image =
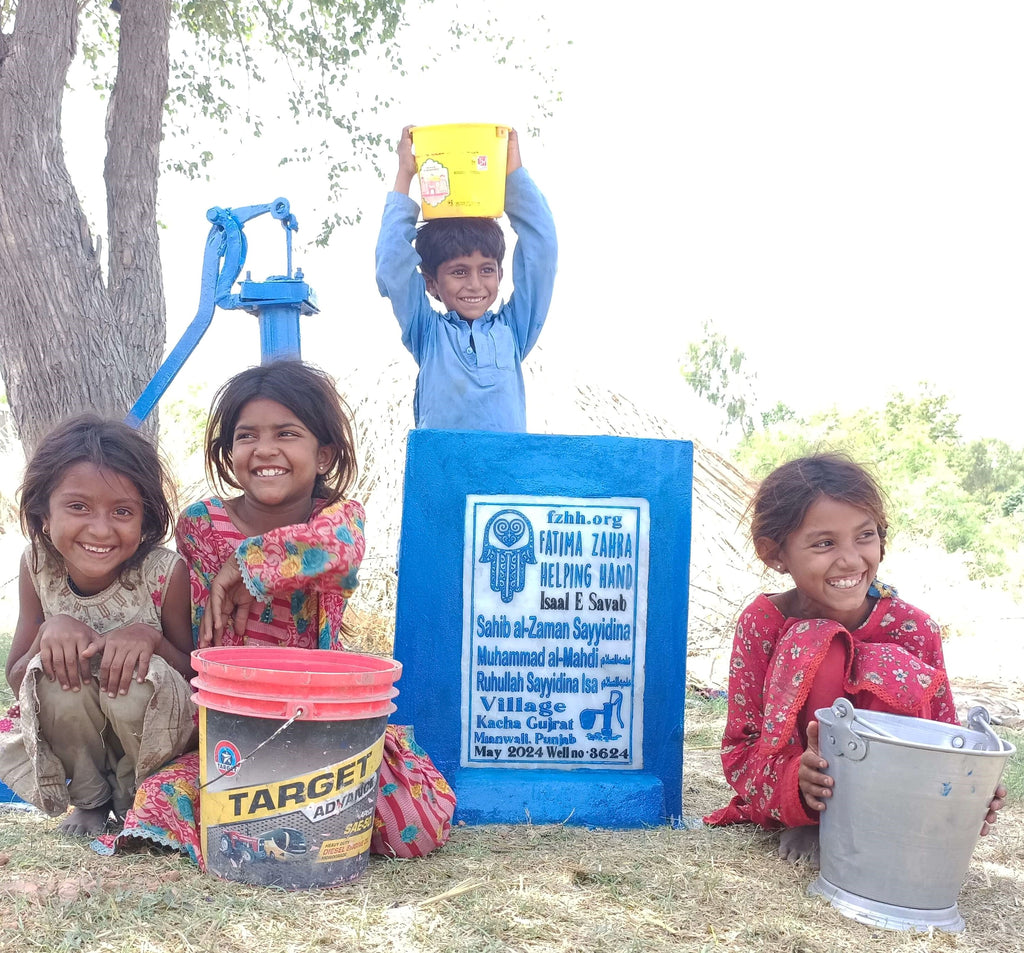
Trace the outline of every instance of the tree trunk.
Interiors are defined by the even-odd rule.
[[[156,231],[155,201],[163,101],[166,94],[169,0],[125,0],[117,83],[108,116],[108,156],[105,173],[108,186],[110,288],[105,285],[92,236],[63,158],[60,112],[66,76],[75,51],[79,17],[77,0],[19,0],[12,33],[0,41],[0,368],[19,435],[29,455],[49,428],[67,415],[90,409],[107,416],[123,416],[159,363],[165,332],[165,316]]]
[[[128,395],[122,412],[126,412],[159,367],[166,334],[166,315],[157,223],[157,193],[163,112],[168,87],[169,61],[170,0],[124,0],[121,5],[117,78],[108,109],[106,130],[107,152],[104,173],[108,212],[108,285],[114,317],[120,329],[126,364]]]

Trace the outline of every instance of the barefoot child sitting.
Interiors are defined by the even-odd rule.
[[[522,165],[516,131],[509,130],[505,208],[517,237],[513,260],[514,293],[496,312],[490,310],[498,295],[505,244],[500,224],[488,218],[443,218],[430,220],[416,230],[418,207],[408,194],[416,169],[410,126],[406,126],[398,145],[399,169],[392,192],[388,194],[376,249],[376,278],[381,294],[389,298],[402,330],[402,341],[419,365],[414,401],[415,426],[425,428],[521,432],[526,430],[525,390],[521,364],[543,329],[552,295],[557,259],[557,246],[553,219],[545,200]],[[433,308],[428,295],[442,302],[443,314]]]
[[[752,505],[751,535],[757,554],[770,570],[791,576],[793,588],[757,597],[741,614],[734,639],[730,668],[727,721],[722,744],[722,760],[727,781],[737,792],[729,805],[704,819],[713,826],[750,821],[768,829],[783,828],[779,850],[781,858],[818,865],[818,818],[832,793],[833,780],[818,749],[818,726],[813,714],[843,696],[858,708],[956,723],[956,713],[944,664],[939,627],[922,611],[898,599],[894,590],[877,582],[875,574],[884,554],[887,523],[882,493],[866,470],[840,455],[824,454],[790,461],[774,471],[759,486]],[[981,834],[994,824],[1006,792],[1001,785],[992,801]]]
[[[20,517],[30,545],[20,561],[19,616],[6,668],[7,680],[20,700],[21,724],[0,751],[0,777],[22,798],[54,817],[64,813],[70,803],[75,809],[59,827],[63,833],[92,836],[104,829],[111,812],[124,817],[140,781],[195,743],[194,708],[187,679],[191,674],[188,572],[177,553],[157,545],[170,534],[172,511],[165,490],[169,483],[154,446],[127,425],[88,415],[69,420],[47,436],[29,462],[20,491]]]

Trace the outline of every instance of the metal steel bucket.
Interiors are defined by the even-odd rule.
[[[856,709],[843,697],[828,708],[818,710],[820,751],[836,784],[820,822],[821,871],[809,892],[826,897],[837,910],[866,924],[900,930],[936,928],[958,933],[965,926],[955,904],[989,804],[1014,747],[991,731],[989,713],[980,707],[970,709],[967,728],[916,718]]]

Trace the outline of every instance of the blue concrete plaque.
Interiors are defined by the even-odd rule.
[[[681,771],[693,446],[681,441],[420,430],[410,433],[405,481],[395,653],[404,666],[394,723],[414,724],[417,739],[456,789],[459,817],[468,823],[564,822],[609,827],[634,827],[661,823],[681,813]]]

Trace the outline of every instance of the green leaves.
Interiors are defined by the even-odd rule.
[[[686,363],[680,368],[683,377],[696,394],[724,411],[723,436],[732,428],[738,428],[744,438],[751,438],[758,426],[753,414],[758,413],[761,428],[795,418],[795,411],[779,401],[772,410],[757,412],[756,382],[757,374],[744,369],[746,354],[730,344],[724,334],[717,332],[709,320],[703,323],[704,338],[699,342],[689,344]]]
[[[518,71],[517,82],[529,85],[533,106],[523,135],[538,135],[540,120],[551,116],[562,95],[556,85],[560,47],[568,44],[542,18],[526,21],[499,0],[454,6],[454,21],[449,8],[433,10],[433,0],[408,6],[399,0],[171,0],[170,64],[164,139],[174,144],[163,152],[163,168],[194,178],[205,175],[215,155],[237,150],[239,142],[274,130],[273,140],[257,145],[281,152],[283,163],[313,163],[310,175],[325,183],[324,207],[353,205],[344,188],[345,173],[372,168],[382,180],[385,161],[391,162],[390,147],[382,133],[384,114],[397,94],[394,80],[431,69],[441,60],[475,50],[509,71]],[[107,96],[115,84],[120,31],[131,28],[131,20],[117,16],[103,1],[81,4],[79,46],[97,92]],[[317,241],[326,244],[337,225],[360,220],[360,210],[325,215]],[[0,0],[0,25],[15,10],[15,0]],[[404,43],[412,65],[407,67],[400,52]],[[281,133],[282,120],[295,128]],[[388,116],[388,128],[400,126]]]
[[[368,164],[378,169],[382,136],[363,127],[364,116],[375,114],[381,102],[377,96],[367,108],[346,87],[358,63],[370,53],[397,69],[399,61],[395,39],[402,17],[404,0],[368,0],[338,3],[333,0],[189,0],[176,3],[174,33],[179,51],[172,59],[169,110],[175,118],[168,132],[184,144],[204,139],[193,131],[194,119],[212,120],[222,134],[237,138],[239,124],[250,134],[260,138],[268,121],[286,115],[304,130],[282,147],[281,164],[316,162],[327,169],[325,180],[329,203],[336,206],[343,198],[343,172]],[[194,177],[213,159],[209,149],[202,154],[168,160],[167,167]],[[337,225],[358,220],[359,214],[333,213],[323,221],[317,241],[326,244]]]
[[[747,436],[735,453],[738,462],[754,477],[762,477],[783,461],[817,451],[838,450],[873,468],[888,496],[890,522],[894,533],[935,541],[947,551],[966,554],[971,578],[1001,578],[1005,584],[1019,588],[1024,580],[1013,575],[1011,557],[1020,547],[1021,531],[1024,526],[1024,451],[992,438],[966,441],[959,431],[959,416],[950,407],[950,399],[923,382],[915,393],[895,392],[880,409],[866,408],[843,416],[834,409],[817,414],[806,420],[789,419]]]
[[[950,405],[950,398],[922,382],[916,392],[896,392],[879,408],[865,408],[842,416],[834,407],[803,420],[781,401],[770,410],[762,410],[756,374],[748,369],[745,354],[705,321],[702,340],[691,344],[681,373],[693,391],[723,412],[722,435],[737,427],[743,436],[734,453],[737,463],[753,477],[762,478],[787,460],[821,451],[842,451],[874,470],[888,497],[889,532],[937,542],[946,552],[963,554],[971,579],[997,579],[1008,588],[1024,592],[1024,551],[1020,543],[1024,529],[1024,451],[992,438],[966,441],[959,431],[959,416]]]

